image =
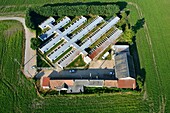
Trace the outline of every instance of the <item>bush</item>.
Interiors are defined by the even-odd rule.
[[[41,42],[38,38],[31,38],[31,47],[34,51],[35,50],[40,46]]]

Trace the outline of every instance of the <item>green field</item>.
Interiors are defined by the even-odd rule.
[[[63,107],[66,107],[66,111],[72,111],[78,112],[80,105],[86,105],[82,102],[91,102],[90,106],[85,106],[81,107],[83,112],[94,112],[93,109],[98,109],[102,106],[104,108],[103,112],[111,111],[120,112],[162,112],[166,112],[170,111],[170,88],[169,81],[170,65],[169,67],[170,62],[169,58],[170,50],[169,46],[170,40],[169,26],[170,26],[169,18],[170,12],[169,8],[170,0],[164,0],[160,1],[158,0],[127,0],[130,2],[136,3],[138,7],[136,7],[133,5],[128,5],[127,7],[130,11],[130,20],[132,24],[135,24],[137,19],[144,17],[147,25],[144,29],[142,29],[137,33],[136,42],[140,59],[140,66],[141,70],[139,74],[146,76],[145,83],[144,95],[137,96],[129,95],[121,96],[123,95],[109,96],[108,99],[113,100],[113,105],[108,101],[102,100],[103,96],[99,97],[95,100],[89,97],[83,98],[72,98],[73,97],[67,98],[53,98],[45,99],[44,101],[40,100],[37,101],[37,106],[34,108],[39,112],[49,111],[52,109],[56,112],[55,110],[63,110]],[[16,112],[22,111],[22,112],[26,111],[30,111],[25,104],[28,104],[29,109],[31,105],[28,103],[31,101],[35,104],[36,99],[34,99],[35,95],[35,91],[32,86],[30,82],[28,82],[21,74],[20,76],[24,82],[26,88],[22,88],[18,86],[16,82],[17,74],[17,69],[14,69],[14,65],[19,66],[14,62],[5,61],[14,64],[9,65],[13,70],[10,69],[10,73],[3,75],[6,80],[11,81],[11,84],[17,89],[11,92],[7,85],[6,87],[2,81],[1,84],[1,92],[1,96],[3,103],[7,102],[8,106],[4,107],[3,111],[7,109],[10,110],[16,110]],[[16,2],[10,0],[6,1],[0,2],[2,8],[1,13],[16,11],[4,6],[5,5],[9,6],[14,4],[16,5],[23,4],[23,1],[19,0]],[[70,101],[77,104],[71,108],[71,107],[66,106],[66,102]],[[149,108],[143,104],[142,97],[146,98],[148,101]],[[36,0],[35,5],[40,3],[43,4],[48,2]],[[25,5],[27,6],[31,4],[34,4],[33,1],[26,1]],[[11,6],[22,10],[23,5],[19,7]],[[1,73],[6,71],[6,68],[3,64],[3,70]],[[2,51],[3,46],[0,43],[0,50]],[[28,88],[32,88],[32,93],[31,91],[27,92]],[[22,101],[19,102],[20,98],[24,98]],[[128,101],[132,102],[131,105],[126,105],[130,102]],[[4,11],[5,7],[9,10]],[[17,97],[18,101],[14,101]],[[11,79],[11,76],[16,78]],[[9,96],[4,96],[4,93]],[[142,11],[143,15],[140,17]],[[26,95],[29,99],[25,98]],[[93,103],[94,100],[97,104]],[[17,91],[19,93],[13,93]],[[1,106],[6,104],[0,104]],[[24,90],[22,92],[19,90]],[[68,100],[71,98],[73,100]],[[7,101],[12,101],[10,103]],[[1,51],[0,55],[2,55]],[[23,102],[24,104],[20,104]],[[102,0],[107,1],[109,0]],[[2,62],[1,67],[2,69]]]
[[[1,113],[14,112],[20,112],[24,111],[26,112],[30,112],[30,109],[27,108],[31,107],[31,104],[36,96],[36,91],[31,82],[27,80],[23,74],[22,74],[20,66],[16,61],[21,62],[22,58],[22,51],[23,45],[22,47],[23,41],[23,30],[22,26],[19,22],[13,21],[2,21],[4,22],[0,22],[0,58],[0,90],[1,88],[0,95],[0,111]],[[16,27],[13,26],[18,26]]]

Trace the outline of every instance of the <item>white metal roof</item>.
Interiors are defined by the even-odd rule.
[[[83,24],[83,21],[84,23],[87,19],[86,18],[82,16],[82,17],[78,19],[80,20],[78,20],[73,24],[67,28],[64,32],[60,34],[56,37],[54,38],[50,41],[44,46],[41,48],[40,49],[43,53],[47,51],[54,46],[55,46],[56,42],[58,42],[58,40],[59,40],[63,37],[64,39],[64,36],[68,34],[74,30],[78,28],[76,27],[78,27]],[[66,47],[65,49],[67,49]]]
[[[67,48],[72,44],[76,42],[76,41],[80,39],[84,36],[95,27],[98,26],[96,25],[100,23],[104,20],[103,19],[102,17],[99,17],[97,18],[86,27],[73,37],[69,42],[64,45],[62,46],[64,47],[62,47],[58,50],[54,52],[54,53],[49,56],[50,59],[55,60],[61,53],[62,55],[62,51],[63,53],[66,49]]]
[[[56,32],[56,30],[61,28],[71,21],[70,19],[71,18],[65,17],[54,26],[49,30],[47,31],[43,34],[38,37],[43,41],[47,39],[51,36]],[[52,24],[49,24],[47,25],[52,26]]]
[[[47,26],[49,24],[56,21],[55,20],[53,17],[49,17],[49,18],[39,25],[39,26],[41,29],[45,29]]]
[[[113,18],[115,19],[109,20],[111,21],[107,24],[94,35],[81,46],[81,48],[82,50],[89,47],[91,45],[105,33],[119,21],[121,19],[118,17]]]

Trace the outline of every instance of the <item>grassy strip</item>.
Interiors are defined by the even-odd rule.
[[[99,24],[88,33],[83,37],[80,39],[81,42],[87,38],[94,32],[102,26],[105,22],[104,21]]]
[[[84,67],[86,64],[83,59],[82,55],[79,55],[76,59],[67,66],[68,68],[75,67]]]
[[[52,52],[53,50],[64,42],[64,39],[61,40],[54,46],[50,49],[44,54],[45,56]]]
[[[67,54],[74,48],[72,47],[69,48],[63,53],[58,57],[56,57],[58,58],[53,61],[53,63],[55,63]]]
[[[52,63],[51,63],[49,59],[47,59],[45,55],[41,53],[42,52],[38,50],[37,55],[41,56],[44,60],[48,62],[48,65],[49,63],[51,67],[54,67]]]
[[[73,24],[76,20],[77,20],[82,16],[76,16],[74,19],[63,27],[65,29],[69,26]]]
[[[97,17],[95,16],[94,16],[90,18],[83,24],[71,33],[71,35],[72,35],[78,32],[79,31],[91,22]]]
[[[90,49],[94,48],[96,46],[103,40],[110,34],[114,31],[114,27],[113,27],[110,29],[103,35],[94,43],[88,48],[92,48]]]
[[[60,22],[63,18],[64,20],[64,16],[60,17],[56,20],[56,23]]]
[[[105,53],[111,50],[111,47],[110,46],[108,47],[99,55],[98,60],[103,60],[102,57]],[[105,60],[111,60],[112,57],[110,56],[112,56],[110,52],[109,53],[109,54],[106,58]]]
[[[47,27],[46,28],[42,30],[42,33],[48,32],[47,31],[51,28]]]
[[[44,60],[43,61],[41,57],[38,53],[37,58],[37,67],[50,67]]]

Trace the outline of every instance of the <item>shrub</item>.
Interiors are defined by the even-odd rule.
[[[31,38],[31,47],[34,51],[35,50],[40,46],[41,42],[38,38]]]

